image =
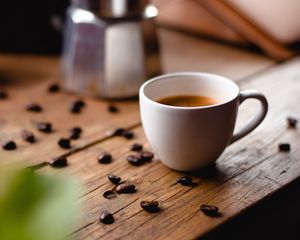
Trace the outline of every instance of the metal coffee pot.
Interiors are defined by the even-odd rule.
[[[72,2],[71,6],[67,9],[67,20],[65,28],[64,49],[62,59],[62,71],[63,75],[62,79],[64,87],[68,90],[98,96],[105,98],[126,98],[138,95],[139,86],[146,80],[161,73],[161,67],[159,51],[159,45],[154,20],[158,13],[157,9],[146,0],[77,0]]]

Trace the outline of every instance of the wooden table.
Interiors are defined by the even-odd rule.
[[[300,162],[298,158],[300,152],[299,129],[287,129],[286,116],[300,117],[300,58],[295,58],[283,63],[277,63],[262,55],[167,30],[161,30],[162,54],[165,72],[184,71],[205,71],[221,74],[234,80],[242,88],[255,88],[263,92],[269,100],[270,109],[265,121],[251,134],[229,147],[216,163],[216,168],[188,174],[199,184],[193,187],[186,187],[175,183],[177,178],[185,173],[173,171],[162,165],[158,159],[139,167],[132,166],[125,159],[130,152],[129,148],[132,143],[137,142],[143,143],[146,149],[150,149],[144,135],[139,116],[138,100],[114,103],[120,108],[120,113],[108,113],[107,108],[108,103],[102,100],[85,98],[87,105],[82,114],[75,115],[68,112],[70,103],[79,97],[68,93],[47,94],[46,90],[50,83],[59,81],[59,62],[57,58],[0,54],[0,86],[9,92],[9,99],[0,101],[0,141],[14,138],[19,148],[15,151],[0,150],[0,158],[1,166],[12,163],[17,163],[27,166],[38,165],[49,160],[53,157],[64,155],[68,157],[69,166],[62,169],[55,169],[43,164],[38,171],[53,174],[61,174],[75,176],[81,183],[80,212],[84,214],[81,223],[72,234],[79,239],[191,239],[203,236],[232,219],[264,199],[269,199],[271,195],[300,177]],[[102,197],[103,192],[113,187],[106,177],[109,172],[136,183],[137,192],[108,200]],[[69,128],[77,125],[83,127],[84,131],[81,139],[73,141],[71,150],[63,150],[57,146],[57,138],[67,136]],[[244,124],[257,111],[257,104],[250,101],[242,105],[238,120],[238,127]],[[162,211],[155,214],[146,213],[139,207],[140,200],[155,199],[161,203]],[[107,130],[113,130],[118,127],[130,128],[137,136],[131,140],[120,137],[107,136]],[[223,216],[216,218],[205,216],[199,209],[201,204],[211,204],[219,207]],[[53,123],[55,132],[51,134],[38,133],[33,126],[36,121],[49,121]],[[32,129],[38,138],[37,144],[27,144],[20,139],[20,131],[24,128]],[[114,213],[115,223],[111,225],[99,224],[99,214],[104,208]],[[32,100],[44,105],[45,111],[37,114],[26,112],[23,107]],[[103,151],[110,151],[113,156],[113,163],[104,165],[97,162],[97,156]],[[291,142],[291,152],[278,152],[279,142]]]

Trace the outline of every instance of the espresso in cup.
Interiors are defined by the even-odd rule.
[[[256,90],[251,89],[240,91],[239,87],[231,80],[215,74],[190,72],[161,75],[149,80],[142,85],[139,92],[140,102],[140,109],[142,124],[147,138],[158,158],[167,166],[173,169],[184,171],[195,170],[206,166],[217,160],[227,146],[231,144],[245,136],[257,127],[263,121],[268,109],[268,104],[264,95]],[[255,113],[251,121],[238,131],[234,133],[234,130],[238,113],[239,105],[247,99],[255,99],[259,101],[261,105],[261,110]]]
[[[183,107],[195,107],[204,106],[213,105],[218,103],[218,101],[214,98],[204,96],[192,95],[177,95],[173,96],[169,96],[160,98],[157,100],[155,100],[159,103],[172,106]]]

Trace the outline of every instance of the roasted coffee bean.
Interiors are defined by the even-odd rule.
[[[121,183],[123,184],[119,184],[116,188],[116,192],[119,193],[132,193],[136,192],[135,185],[126,183]]]
[[[120,112],[119,111],[119,109],[114,105],[111,104],[107,106],[109,107],[107,108],[109,112],[114,113]]]
[[[143,149],[143,145],[142,145],[138,143],[135,143],[131,146],[130,150],[133,151],[141,151]]]
[[[135,166],[139,166],[143,164],[144,162],[142,158],[140,157],[142,156],[140,156],[136,154],[137,155],[130,155],[126,157],[128,158],[126,158],[129,163]]]
[[[291,148],[289,143],[280,143],[279,146],[279,151],[288,152],[289,152]]]
[[[212,217],[217,217],[221,215],[219,211],[218,207],[211,205],[207,205],[205,204],[200,206],[200,210],[205,214]]]
[[[27,142],[32,143],[34,143],[36,140],[34,135],[31,131],[24,129],[23,131],[22,129],[21,135],[22,139]]]
[[[297,119],[293,117],[288,117],[287,119],[288,127],[291,128],[296,128],[297,127],[298,119]]]
[[[85,107],[86,104],[85,103],[83,100],[78,100],[74,101],[71,105],[70,110],[70,112],[75,113],[80,113],[83,107]]]
[[[192,186],[193,184],[193,179],[190,177],[186,176],[182,176],[178,178],[177,181],[179,183],[185,186]]]
[[[60,91],[60,86],[56,83],[51,84],[48,88],[48,92],[51,93],[55,93],[59,91]]]
[[[125,129],[123,128],[119,128],[115,129],[112,135],[115,136],[122,136],[125,131]]]
[[[100,221],[105,224],[112,224],[114,222],[114,218],[113,216],[109,211],[105,210],[106,211],[101,212],[100,217]]]
[[[42,106],[36,103],[31,103],[26,106],[26,110],[32,112],[42,112],[43,110],[43,108],[41,107]]]
[[[60,168],[64,167],[68,165],[67,158],[65,157],[59,157],[52,159],[49,163],[49,165],[55,168]]]
[[[140,151],[138,154],[144,162],[149,162],[153,159],[154,155],[152,152],[146,151]]]
[[[108,177],[109,180],[114,184],[120,184],[118,183],[122,180],[121,179],[120,177],[113,174],[109,174]]]
[[[134,133],[130,131],[124,131],[122,134],[122,136],[126,138],[127,139],[133,139],[134,137]]]
[[[110,163],[112,160],[112,156],[111,154],[107,152],[104,152],[100,154],[98,158],[98,162],[104,164]]]
[[[70,134],[69,138],[74,140],[79,139],[82,132],[82,129],[79,127],[75,127],[71,129],[70,130]]]
[[[62,148],[67,149],[71,148],[71,143],[70,139],[66,138],[60,138],[57,143],[58,143],[58,145]]]
[[[160,211],[161,209],[160,210],[158,201],[141,201],[140,204],[141,207],[148,212],[155,213]]]
[[[8,96],[7,92],[6,92],[2,90],[0,90],[0,99],[7,99],[8,97]]]
[[[52,131],[52,124],[48,122],[39,122],[41,123],[37,123],[37,129],[42,132],[49,133],[53,132]]]
[[[2,143],[2,148],[5,150],[15,150],[17,147],[16,143],[14,141],[10,140]]]
[[[107,199],[111,199],[116,197],[116,192],[112,190],[107,190],[109,191],[105,191],[103,194],[103,197]]]

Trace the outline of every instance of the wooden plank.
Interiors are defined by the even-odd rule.
[[[47,161],[56,156],[66,154],[70,154],[92,144],[103,141],[106,137],[106,132],[117,127],[131,128],[140,122],[137,100],[115,103],[122,111],[117,114],[111,114],[106,111],[108,101],[83,98],[88,104],[83,114],[74,115],[68,112],[70,103],[79,97],[64,92],[55,94],[49,94],[45,91],[50,83],[59,81],[59,63],[57,58],[13,55],[0,55],[0,86],[9,92],[10,98],[0,102],[0,142],[13,138],[19,146],[17,151],[0,151],[1,164],[13,163],[36,164]],[[166,72],[191,70],[196,71],[208,71],[226,75],[236,80],[270,67],[274,62],[263,56],[246,52],[241,50],[166,30],[161,30],[162,54]],[[57,144],[57,140],[61,137],[67,136],[69,127],[80,126],[84,127],[83,137],[79,140],[72,142],[72,149],[66,150],[60,149]],[[54,134],[45,134],[35,131],[35,123],[39,121],[49,121],[53,123],[55,130]],[[23,128],[32,129],[38,138],[38,143],[32,144],[24,143],[20,138],[20,132]],[[25,105],[34,101],[39,103],[46,108],[44,112],[39,114],[29,113],[24,110]]]
[[[240,83],[242,88],[256,88],[264,92],[269,101],[270,111],[265,121],[253,133],[229,147],[217,162],[215,168],[206,169],[201,172],[191,173],[198,185],[194,187],[184,187],[175,183],[177,178],[183,174],[166,168],[157,160],[139,167],[135,167],[128,164],[125,159],[129,152],[129,145],[135,141],[142,142],[149,148],[143,134],[142,127],[136,129],[137,138],[130,141],[117,137],[91,147],[70,157],[70,166],[64,169],[58,169],[45,168],[40,171],[55,174],[62,174],[74,176],[82,183],[81,209],[79,210],[84,216],[79,227],[74,231],[74,236],[80,239],[155,239],[189,239],[201,236],[238,214],[242,211],[299,177],[300,165],[298,158],[300,151],[300,144],[297,140],[300,136],[299,129],[287,129],[286,117],[292,115],[299,118],[300,112],[298,105],[300,98],[300,73],[299,69],[300,57],[270,70],[258,77],[251,78]],[[119,195],[116,199],[107,200],[102,197],[103,192],[112,188],[112,184],[106,179],[106,175],[111,172],[120,176],[125,180],[131,181],[136,184],[138,191],[130,195]],[[139,201],[148,199],[157,199],[161,204],[163,210],[155,215],[143,212],[139,205]],[[222,212],[222,216],[218,218],[211,218],[204,215],[199,210],[200,204],[212,204],[218,206]],[[99,213],[106,208],[115,214],[116,222],[111,225],[104,225],[98,222]],[[96,160],[98,154],[103,150],[110,151],[114,157],[113,163],[106,165],[99,165]],[[257,108],[256,104],[251,103],[240,112],[239,121],[245,123]],[[292,149],[290,153],[280,153],[277,148],[279,142],[291,142]]]

